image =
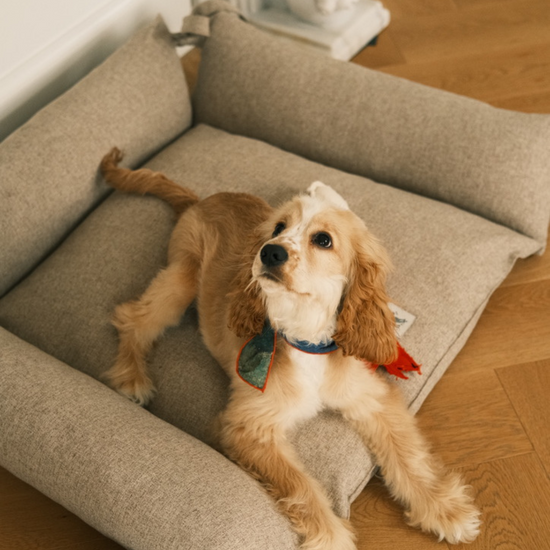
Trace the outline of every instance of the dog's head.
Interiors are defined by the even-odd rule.
[[[243,266],[236,280],[236,291],[231,294],[230,328],[240,336],[245,337],[260,333],[267,318],[275,329],[282,331],[290,339],[321,343],[334,340],[346,354],[375,363],[387,363],[396,356],[395,318],[388,307],[384,281],[391,266],[385,250],[357,216],[351,212],[345,200],[331,188],[320,182],[314,182],[306,194],[298,196],[274,211],[271,217],[260,227],[248,252],[249,263]]]

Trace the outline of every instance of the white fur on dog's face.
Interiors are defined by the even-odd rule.
[[[259,252],[253,264],[253,277],[259,283],[264,295],[267,314],[273,327],[284,332],[287,338],[318,343],[329,342],[336,328],[337,311],[348,279],[351,245],[347,231],[351,217],[355,218],[344,199],[330,187],[320,182],[315,182],[309,188],[307,193],[296,198],[277,210],[266,226],[266,234],[273,234],[264,244],[280,245],[288,252],[288,260],[282,265],[272,270],[263,265]],[[321,246],[328,242],[327,236],[330,240],[330,246]]]

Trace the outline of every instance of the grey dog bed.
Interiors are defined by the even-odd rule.
[[[550,211],[550,117],[510,112],[306,52],[252,28],[223,2],[206,2],[186,24],[186,36],[202,43],[203,57],[192,108],[171,37],[158,19],[75,87],[55,101],[0,145],[0,294],[0,464],[130,549],[172,548],[245,550],[294,548],[297,543],[287,523],[255,481],[211,448],[210,423],[226,402],[228,380],[202,345],[193,308],[161,340],[149,360],[158,394],[147,411],[127,402],[97,380],[113,363],[118,339],[109,321],[116,304],[137,297],[163,265],[174,218],[170,208],[157,199],[111,193],[96,174],[99,160],[114,144],[125,150],[128,165],[157,169],[204,197],[221,190],[255,193],[275,205],[304,190],[316,179],[335,187],[387,247],[395,267],[388,286],[391,299],[416,317],[401,343],[422,365],[422,375],[411,374],[409,380],[397,380],[412,410],[416,411],[464,344],[492,293],[518,259],[544,250]],[[308,470],[323,482],[339,515],[348,517],[350,505],[372,475],[374,463],[356,435],[337,414],[327,411],[298,429],[292,438]]]

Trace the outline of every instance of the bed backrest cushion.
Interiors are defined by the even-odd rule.
[[[318,162],[451,204],[532,237],[545,245],[550,215],[550,116],[518,113],[494,108],[481,102],[418,84],[349,63],[333,60],[256,29],[233,13],[221,12],[212,2],[209,37],[204,40],[198,83],[193,99],[196,121],[209,124],[230,132],[259,139]]]
[[[4,293],[46,256],[109,191],[97,175],[98,164],[102,156],[115,144],[124,150],[131,165],[138,165],[186,129],[191,124],[191,109],[188,91],[172,39],[163,21],[159,18],[140,31],[101,65],[71,89],[42,110],[0,145],[0,232],[2,243],[0,250],[0,296]]]

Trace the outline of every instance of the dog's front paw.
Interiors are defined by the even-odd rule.
[[[133,372],[130,376],[125,370],[116,366],[105,373],[103,377],[114,390],[131,401],[141,406],[147,405],[151,400],[155,392],[154,386],[150,378],[146,375],[140,375]]]
[[[306,534],[301,546],[301,550],[356,550],[355,539],[356,538],[347,521],[334,516],[331,521],[323,522],[323,525],[319,525]]]
[[[438,488],[436,496],[432,495],[428,502],[407,513],[408,522],[412,527],[417,527],[426,532],[432,533],[439,537],[440,542],[444,539],[452,544],[473,542],[479,534],[481,525],[480,512],[473,503],[473,499],[469,494],[469,487],[462,485],[459,475],[450,474],[446,479],[443,487]]]

